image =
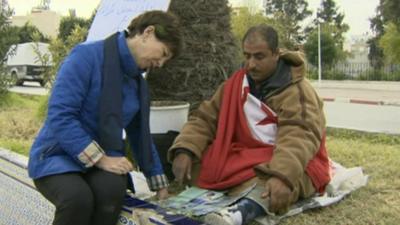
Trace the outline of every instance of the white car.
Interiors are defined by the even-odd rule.
[[[23,85],[23,81],[35,81],[39,82],[41,86],[44,86],[46,81],[44,77],[44,73],[51,65],[51,55],[48,49],[49,44],[45,43],[39,43],[29,42],[27,43],[18,44],[10,47],[6,65],[7,67],[8,73],[15,82],[15,85]]]

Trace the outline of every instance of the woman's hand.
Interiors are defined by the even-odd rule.
[[[106,171],[114,173],[119,175],[126,174],[133,170],[133,166],[129,160],[125,157],[112,157],[104,155],[103,156],[100,160],[95,163],[95,166]]]
[[[156,195],[158,199],[159,200],[163,200],[167,198],[168,198],[169,193],[168,192],[167,188],[163,188],[159,190],[158,190]]]

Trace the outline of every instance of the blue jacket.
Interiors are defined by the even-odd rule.
[[[102,67],[104,56],[104,40],[95,42],[81,43],[75,47],[64,61],[60,69],[48,103],[48,114],[45,122],[31,148],[28,169],[30,177],[34,179],[49,175],[75,171],[84,172],[92,165],[88,166],[81,156],[91,143],[98,142],[98,108],[101,89]],[[123,124],[125,128],[135,115],[139,112],[138,85],[136,80],[126,76],[123,86]],[[118,48],[122,64],[122,71],[136,69],[139,73],[143,72],[138,67],[129,51],[123,31],[118,35]],[[164,174],[157,151],[153,143],[152,152],[154,166],[150,173],[145,175],[149,180]],[[134,156],[138,150],[139,129],[127,134]],[[124,156],[125,152],[106,149],[105,153],[110,156]],[[139,166],[143,163],[139,161]]]

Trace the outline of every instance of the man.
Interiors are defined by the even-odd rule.
[[[245,65],[223,84],[219,88],[211,99],[202,103],[189,119],[169,151],[169,160],[173,162],[173,171],[177,180],[181,182],[192,180],[200,187],[209,189],[238,191],[255,184],[254,188],[236,204],[219,212],[206,215],[206,222],[210,224],[245,224],[257,217],[272,213],[282,214],[287,211],[289,206],[301,198],[306,198],[318,192],[323,192],[326,185],[330,180],[329,171],[329,162],[325,146],[325,121],[322,102],[310,84],[305,78],[305,66],[303,55],[298,52],[283,52],[278,49],[278,34],[272,27],[263,24],[250,28],[244,36],[242,43]],[[200,170],[195,168],[201,162]]]

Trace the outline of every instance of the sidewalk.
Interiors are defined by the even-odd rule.
[[[400,106],[400,82],[374,81],[336,81],[322,80],[320,84],[318,81],[310,81],[320,96],[324,101],[331,101],[351,103],[365,104],[378,105],[385,105]]]

